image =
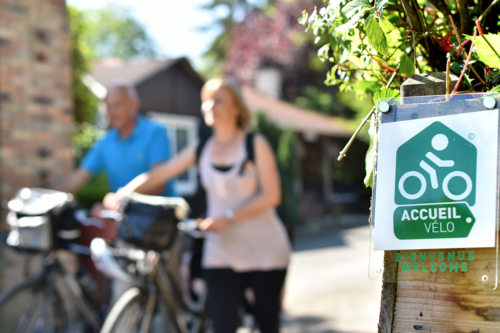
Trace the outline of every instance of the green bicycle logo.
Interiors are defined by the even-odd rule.
[[[442,189],[445,196],[452,200],[457,201],[465,199],[472,191],[473,186],[470,176],[461,171],[453,171],[448,174],[445,177],[442,184]],[[410,200],[418,199],[425,193],[427,186],[426,178],[419,171],[408,171],[400,178],[399,185],[399,190],[402,196]],[[419,165],[428,175],[430,178],[432,189],[438,189],[439,185],[436,169],[431,166],[424,160],[422,160]],[[431,144],[435,151],[441,151],[448,147],[449,141],[446,135],[442,134],[438,134],[433,137]],[[428,152],[425,156],[438,167],[443,168],[452,168],[456,163],[452,160],[442,160],[432,152]],[[466,186],[463,192],[459,194],[453,194],[449,188],[449,182],[455,177],[461,177],[465,182]],[[405,190],[404,183],[410,177],[416,177],[420,182],[420,188],[418,192],[414,194],[410,194]]]
[[[475,221],[469,207],[474,206],[476,198],[475,190],[476,186],[477,150],[473,144],[440,122],[434,122],[398,148],[396,156],[396,177],[395,202],[399,207],[394,211],[394,229],[396,237],[403,239],[449,238],[467,237]]]

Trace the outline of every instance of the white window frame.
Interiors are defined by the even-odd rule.
[[[177,144],[176,129],[179,128],[187,129],[188,141],[188,145],[198,139],[198,132],[199,118],[192,116],[177,115],[152,111],[146,113],[149,118],[160,123],[166,128],[170,143],[172,157],[178,153],[177,148]],[[176,190],[180,196],[190,196],[195,194],[197,190],[197,167],[194,165],[187,170],[188,179],[184,180],[176,179]]]

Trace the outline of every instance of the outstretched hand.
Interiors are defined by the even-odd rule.
[[[117,193],[107,193],[103,200],[103,204],[106,209],[113,210],[118,210],[120,206],[123,196]]]
[[[199,227],[202,231],[207,231],[214,232],[216,233],[221,232],[229,226],[229,222],[227,218],[225,216],[221,216],[216,218],[209,217],[200,222]]]

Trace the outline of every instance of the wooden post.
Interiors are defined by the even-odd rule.
[[[408,332],[430,331],[430,325],[422,324],[423,315],[424,311],[419,311],[419,304],[415,304],[415,316],[411,315],[410,318],[414,317],[421,320],[416,320],[414,325],[409,325],[401,324],[406,327],[402,330],[398,325],[400,317],[402,322],[410,320],[404,315],[399,316],[396,312],[398,305],[398,297],[405,297],[402,292],[398,290],[398,265],[391,265],[394,261],[397,251],[385,251],[384,256],[384,269],[380,311],[379,320],[379,333]],[[441,95],[446,95],[446,72],[436,72],[432,73],[415,74],[403,83],[401,87],[401,98],[422,96]],[[426,302],[434,300],[436,289],[431,284],[427,285],[422,284],[420,291],[426,295],[432,295],[423,298]],[[450,74],[450,87],[455,87],[459,77]],[[432,332],[458,332],[455,330],[434,330],[433,328]],[[464,87],[462,81],[459,91]],[[429,312],[426,307],[426,319]],[[500,302],[499,304],[499,318],[500,316]],[[459,332],[473,332],[464,330]],[[451,324],[450,327],[456,327]]]
[[[416,74],[412,76],[402,84],[400,91],[401,93],[401,97],[426,96],[437,95],[446,95],[446,72],[434,72],[432,73]],[[450,76],[450,90],[453,90],[458,80],[458,77],[452,74]],[[461,83],[461,87],[463,87],[463,80]]]

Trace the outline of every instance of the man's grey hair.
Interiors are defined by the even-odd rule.
[[[112,90],[119,88],[126,89],[129,95],[132,99],[136,99],[139,98],[135,85],[131,82],[123,79],[112,80],[111,84],[108,85],[107,90],[108,93]]]

